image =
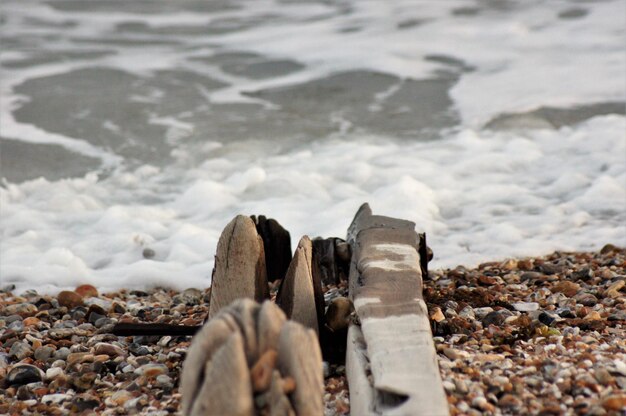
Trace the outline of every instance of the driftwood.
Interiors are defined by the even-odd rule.
[[[287,273],[280,285],[276,299],[276,303],[282,308],[288,318],[300,323],[314,330],[318,334],[324,311],[324,302],[321,284],[318,276],[313,274],[312,265],[312,241],[305,235],[300,241],[287,271]]]
[[[321,354],[315,332],[293,321],[288,322],[281,309],[267,300],[261,305],[249,299],[242,298],[225,307],[202,328],[194,338],[187,354],[181,377],[182,411],[184,415],[244,415],[267,414],[279,416],[296,415],[323,415],[323,378]]]
[[[254,221],[258,233],[261,237],[263,241],[265,253],[265,260],[268,280],[272,282],[278,279],[283,279],[286,273],[292,257],[291,246],[291,240],[289,232],[282,227],[275,219],[267,219],[264,215],[250,217]]]
[[[349,280],[350,293],[361,326],[351,326],[348,337],[347,374],[351,392],[351,409],[354,414],[407,415],[448,415],[448,406],[440,377],[425,304],[422,298],[422,264],[420,260],[419,238],[412,222],[386,217],[373,215],[368,205],[364,204],[357,213],[348,233],[348,241],[352,248],[352,259]]]
[[[209,308],[209,319],[216,315],[220,309],[239,298],[245,297],[260,301],[269,298],[269,290],[265,260],[264,244],[262,239],[257,232],[255,224],[251,218],[239,215],[228,224],[222,233],[218,242],[213,273],[211,296]]]

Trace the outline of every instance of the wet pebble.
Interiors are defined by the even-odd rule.
[[[34,353],[34,358],[37,360],[41,361],[45,361],[52,357],[52,355],[55,350],[51,347],[45,346],[37,349]]]
[[[83,298],[77,293],[73,291],[62,291],[58,294],[57,299],[60,305],[66,307],[70,309],[83,305]]]
[[[14,358],[18,361],[20,361],[27,357],[31,356],[33,353],[32,349],[27,342],[15,342],[11,347],[9,352],[9,356]]]
[[[598,301],[597,297],[592,294],[582,292],[573,297],[576,301],[576,302],[585,306],[592,306],[597,305]]]
[[[94,347],[94,354],[99,355],[107,355],[111,357],[124,356],[125,352],[121,347],[109,343],[99,342]]]
[[[141,376],[150,377],[155,377],[162,374],[167,374],[169,370],[165,365],[161,364],[150,363],[143,365],[135,370],[134,373]]]
[[[16,366],[8,373],[6,381],[10,385],[19,386],[31,383],[38,382],[42,380],[44,376],[43,372],[38,368],[32,365],[25,364],[21,364]]]
[[[88,284],[84,284],[84,285],[79,286],[73,291],[83,298],[97,297],[98,295],[98,290],[92,285]]]
[[[504,309],[495,311],[489,313],[482,318],[482,323],[484,327],[491,325],[499,326],[499,325],[503,324],[506,318],[513,315],[510,311]]]

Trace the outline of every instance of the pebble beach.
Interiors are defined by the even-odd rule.
[[[608,245],[598,252],[556,253],[545,257],[517,259],[482,264],[472,269],[460,266],[454,269],[430,271],[430,280],[424,281],[424,296],[428,306],[441,373],[452,415],[496,415],[519,414],[564,415],[623,415],[626,409],[626,249]],[[175,414],[179,412],[180,395],[178,391],[180,372],[191,337],[118,337],[107,333],[116,322],[150,322],[200,325],[207,313],[210,290],[189,289],[179,292],[162,288],[101,293],[94,286],[84,285],[54,296],[42,295],[33,290],[17,294],[8,286],[0,294],[0,414],[97,414],[110,415],[133,414]],[[325,365],[326,415],[350,414],[349,393],[343,365]],[[345,288],[325,288],[327,301],[345,292]]]
[[[424,295],[427,302],[438,353],[438,361],[452,415],[512,414],[571,415],[623,415],[626,410],[626,251],[607,244],[599,253],[555,253],[546,257],[481,264],[477,269],[458,268],[431,273],[432,280],[425,283]]]

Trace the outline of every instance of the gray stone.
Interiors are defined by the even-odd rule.
[[[34,352],[34,358],[37,360],[41,361],[45,361],[49,359],[52,355],[54,353],[54,349],[52,347],[44,346],[39,348]]]
[[[14,314],[15,315],[10,315],[4,318],[5,322],[8,324],[10,324],[16,321],[22,321],[23,319],[20,315]]]
[[[63,347],[59,349],[54,353],[54,358],[58,360],[66,360],[70,352],[69,348],[65,347]]]
[[[574,298],[577,302],[577,303],[581,304],[585,306],[592,306],[597,305],[598,301],[597,297],[592,294],[583,292],[576,295]]]
[[[482,324],[486,327],[492,325],[498,326],[504,323],[505,319],[510,316],[514,316],[511,312],[505,309],[489,312],[482,320]]]
[[[13,357],[19,361],[23,359],[32,355],[32,349],[27,342],[15,342],[11,347],[9,352],[9,356]]]

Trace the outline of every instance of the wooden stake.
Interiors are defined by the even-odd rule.
[[[251,218],[240,215],[232,220],[223,231],[218,243],[213,274],[211,297],[209,308],[209,319],[215,316],[221,308],[229,304],[236,299],[245,297],[261,301],[270,297],[266,271],[265,256],[262,238],[258,234],[254,223]]]

